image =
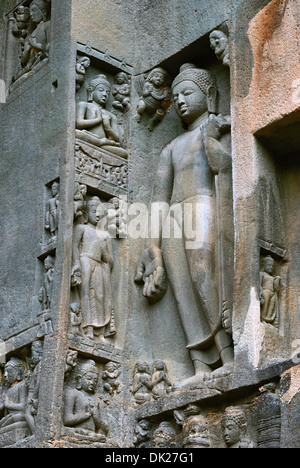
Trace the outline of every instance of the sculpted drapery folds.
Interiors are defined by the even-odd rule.
[[[72,287],[79,287],[80,307],[83,316],[82,327],[85,333],[89,338],[94,339],[97,335],[101,344],[110,344],[104,335],[111,335],[110,331],[106,332],[107,327],[109,330],[113,317],[112,308],[111,273],[113,266],[113,257],[111,240],[107,232],[96,227],[105,212],[98,197],[91,197],[87,202],[87,206],[88,220],[87,224],[79,224],[75,226],[73,244],[73,254]]]
[[[168,144],[161,152],[154,186],[152,202],[161,204],[163,218],[158,239],[151,239],[150,245],[141,258],[137,271],[136,281],[145,283],[144,294],[151,301],[159,300],[163,295],[167,276],[175,297],[187,343],[187,347],[194,365],[195,375],[177,386],[199,385],[207,373],[212,373],[212,367],[220,366],[214,372],[214,376],[223,375],[231,372],[234,358],[231,339],[222,327],[222,305],[220,305],[221,286],[220,273],[217,268],[218,252],[219,248],[217,236],[218,229],[222,226],[218,214],[218,200],[215,193],[215,174],[224,170],[231,162],[230,150],[223,145],[222,138],[230,127],[228,118],[217,114],[217,100],[218,92],[215,79],[208,71],[196,68],[193,64],[184,64],[172,85],[174,106],[177,114],[188,130]],[[185,238],[184,221],[176,218],[176,210],[171,210],[176,205],[183,206],[188,204],[191,210],[191,214],[197,222],[197,240],[191,243]],[[164,236],[164,223],[171,221],[170,236]],[[183,232],[181,238],[172,234],[179,225]],[[165,209],[169,203],[170,209]]]

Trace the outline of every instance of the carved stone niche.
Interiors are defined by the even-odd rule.
[[[36,340],[31,345],[24,348],[20,352],[9,357],[4,367],[3,375],[0,384],[0,448],[13,446],[18,442],[34,434],[36,430],[36,418],[38,410],[39,400],[39,388],[41,369],[41,361],[43,353],[43,341]]]
[[[111,340],[117,333],[115,322],[115,313],[113,289],[113,277],[115,273],[114,256],[112,239],[107,229],[106,224],[107,205],[98,196],[89,194],[83,195],[83,186],[85,194],[88,188],[82,184],[77,184],[75,190],[74,210],[76,209],[75,215],[79,215],[75,219],[73,241],[71,287],[71,297],[69,317],[69,333],[108,347],[114,346]]]
[[[52,181],[46,185],[45,194],[44,226],[45,235],[44,238],[44,249],[48,250],[55,247],[57,240],[58,230],[59,226],[60,210],[60,184],[59,179],[55,179],[57,180]]]
[[[100,160],[102,154],[115,156],[127,160],[128,154],[126,147],[128,128],[128,118],[125,116],[130,107],[131,82],[130,75],[121,70],[106,64],[94,53],[84,55],[77,59],[76,72],[77,87],[76,104],[76,138],[77,142],[86,144],[94,154],[99,153],[98,158]],[[82,68],[82,76],[78,75],[78,67]],[[84,63],[91,66],[85,68],[84,74]],[[79,87],[79,82],[83,83]],[[88,152],[89,148],[84,148]]]
[[[106,393],[110,384],[111,395],[118,391],[120,383],[117,383],[119,375],[113,376],[114,370],[107,363],[103,372],[104,366],[98,363],[93,359],[84,357],[80,355],[75,351],[69,350],[67,355],[65,379],[64,392],[64,401],[62,413],[63,425],[62,438],[66,441],[69,446],[86,447],[98,447],[117,446],[116,442],[110,438],[109,410]]]
[[[43,67],[49,61],[51,14],[51,0],[27,0],[22,3],[12,12],[7,17],[7,34],[6,51],[5,72],[7,88],[11,84],[10,91],[11,91],[28,77]]]
[[[218,98],[219,92],[216,78],[209,70],[200,68],[194,63],[185,63],[181,67],[171,86],[176,114],[188,131],[182,133],[163,148],[158,160],[156,176],[154,181],[151,202],[160,206],[169,206],[156,240],[151,238],[137,265],[135,283],[144,284],[143,294],[151,304],[158,303],[162,300],[168,285],[174,296],[191,361],[194,367],[194,375],[176,383],[176,390],[200,387],[207,373],[212,379],[232,374],[234,365],[234,351],[230,326],[233,296],[233,247],[234,243],[232,191],[232,163],[230,146],[231,128],[231,116],[219,114]],[[188,235],[192,218],[200,216],[196,235]],[[186,110],[192,104],[198,111],[189,116]],[[198,155],[197,151],[201,151],[201,165],[198,164]],[[180,199],[180,203],[172,202]]]

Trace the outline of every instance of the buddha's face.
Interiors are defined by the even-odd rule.
[[[207,111],[207,97],[200,89],[196,84],[191,81],[185,81],[177,84],[173,89],[173,97],[175,109],[177,113],[181,120],[188,124],[193,122]]]
[[[100,214],[98,208],[99,205],[93,204],[88,206],[88,220],[91,224],[96,225],[97,225],[100,220]]]
[[[91,394],[95,392],[98,381],[98,376],[95,372],[89,371],[81,377],[81,389],[86,392]]]
[[[44,18],[44,14],[43,12],[36,4],[32,3],[29,8],[29,12],[31,21],[36,24],[41,22]]]
[[[9,363],[5,366],[4,373],[4,378],[7,383],[11,385],[18,380],[18,372],[16,368],[12,365]]]
[[[110,94],[110,90],[107,86],[103,85],[98,85],[98,86],[93,92],[93,99],[94,101],[102,106],[106,105]]]
[[[237,444],[240,440],[240,429],[237,424],[232,421],[232,420],[229,419],[225,421],[224,428],[224,439],[227,446],[230,447],[233,445]]]

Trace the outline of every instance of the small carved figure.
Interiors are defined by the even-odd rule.
[[[146,402],[151,402],[151,392],[152,388],[151,381],[151,376],[149,366],[145,361],[139,360],[136,364],[134,370],[133,382],[131,386],[131,391],[134,396],[135,400],[137,404],[142,404]]]
[[[139,421],[135,429],[133,439],[133,443],[134,447],[139,448],[144,448],[148,447],[148,445],[150,438],[150,432],[152,427],[152,423],[146,419],[142,419],[144,420]]]
[[[163,397],[167,394],[171,392],[172,384],[169,379],[167,375],[167,368],[165,362],[161,360],[156,360],[153,364],[153,369],[151,382],[153,399],[157,399]]]
[[[76,90],[78,91],[84,83],[86,79],[86,71],[90,66],[91,63],[89,57],[83,56],[85,57],[78,57],[76,61]]]
[[[153,447],[156,448],[174,448],[176,445],[175,438],[176,436],[176,432],[174,428],[171,423],[165,421],[165,422],[160,423],[160,424],[153,434]]]
[[[120,365],[116,363],[111,361],[106,364],[104,370],[102,374],[102,378],[105,382],[103,386],[104,390],[110,395],[114,395],[115,393],[119,393],[121,389],[121,382],[117,380],[120,377],[121,371]]]
[[[79,102],[77,105],[76,128],[76,136],[80,139],[86,142],[106,150],[122,157],[127,158],[127,151],[121,147],[119,131],[117,118],[111,112],[105,109],[111,92],[111,86],[105,75],[101,74],[92,80],[88,88],[88,102]]]
[[[79,217],[84,215],[84,211],[86,206],[85,196],[87,195],[87,186],[84,184],[80,184],[79,182],[75,182],[75,186],[74,205],[74,217],[75,219]]]
[[[65,368],[65,377],[69,376],[69,375],[76,366],[77,364],[78,352],[74,350],[69,349],[67,352]]]
[[[263,270],[260,274],[260,293],[261,315],[261,321],[274,325],[276,327],[278,327],[279,319],[279,303],[278,294],[280,289],[280,285],[281,279],[279,276],[274,277],[273,274],[275,262],[273,258],[270,255],[263,258]]]
[[[109,200],[111,207],[107,210],[108,232],[112,238],[123,238],[127,236],[127,224],[126,213],[124,208],[124,204],[123,200],[122,200],[117,197],[114,197]]]
[[[36,428],[36,417],[38,408],[39,398],[40,379],[41,369],[41,361],[43,354],[43,343],[40,341],[36,341],[32,343],[31,352],[31,357],[28,361],[29,366],[30,370],[27,378],[28,382],[28,395],[26,411],[26,420],[29,427],[33,435]]]
[[[87,337],[94,340],[97,335],[99,342],[106,345],[110,345],[110,341],[106,340],[105,336],[111,336],[115,334],[112,298],[111,277],[113,266],[112,242],[109,234],[100,227],[99,221],[104,218],[105,212],[104,208],[98,197],[91,197],[87,202],[87,211],[88,219],[87,224],[79,224],[75,226],[73,242],[73,253],[72,286],[79,288],[80,302],[80,306],[83,317],[82,327]]]
[[[29,12],[29,8],[22,5],[20,5],[13,14],[9,15],[9,16],[8,20],[13,22],[14,24],[12,30],[12,32],[15,36],[20,38],[20,43],[23,48],[25,40],[25,39],[28,33],[27,31],[28,23],[30,16]]]
[[[151,116],[148,126],[149,131],[153,131],[156,124],[163,119],[166,114],[170,109],[171,105],[171,91],[169,86],[170,78],[169,74],[163,68],[159,67],[153,70],[148,76],[146,80],[139,80],[137,83],[139,93],[141,96],[137,106],[137,112],[136,121],[140,122],[142,117],[145,113]]]
[[[0,415],[2,416],[0,420],[0,446],[2,446],[2,436],[4,439],[4,434],[10,433],[12,437],[16,437],[13,432],[17,433],[17,429],[23,432],[23,438],[29,435],[30,432],[26,420],[26,408],[28,392],[28,387],[25,378],[26,371],[25,362],[21,359],[16,357],[12,357],[5,366],[4,371],[4,378],[8,388],[5,389],[0,402]]]
[[[51,301],[53,284],[54,268],[55,258],[49,255],[44,261],[44,266],[46,270],[46,272],[44,275],[43,284],[40,290],[39,299],[43,307],[43,310],[49,310],[51,306]]]
[[[59,218],[59,209],[60,205],[59,198],[59,189],[60,187],[59,182],[54,182],[51,187],[52,197],[48,200],[46,204],[45,217],[45,229],[50,232],[51,237],[49,243],[57,241],[57,237]]]
[[[112,105],[114,108],[119,110],[122,112],[127,112],[130,108],[130,83],[128,75],[124,72],[121,72],[116,75],[115,80],[115,84],[112,90],[112,94],[114,98]]]
[[[98,435],[100,440],[104,441],[108,431],[108,427],[103,417],[102,410],[99,398],[96,393],[97,386],[99,378],[99,372],[95,363],[93,360],[87,360],[77,365],[76,380],[76,388],[67,388],[65,394],[64,416],[63,420],[66,427],[74,428],[75,432],[92,436]]]
[[[50,19],[49,21],[51,5],[47,0],[33,0],[29,6],[30,26],[28,29],[28,34],[24,42],[21,55],[21,70],[13,77],[13,82],[30,71],[40,63],[49,57],[50,33]]]
[[[242,408],[238,407],[230,407],[225,410],[225,415],[222,422],[222,425],[224,433],[224,438],[226,445],[230,448],[254,448],[254,445],[248,440],[247,435],[247,426],[245,414]]]
[[[73,303],[70,307],[70,324],[72,332],[75,335],[81,335],[80,328],[81,330],[81,325],[83,320],[81,311],[80,306],[81,305],[77,303]]]
[[[219,61],[221,61],[225,66],[230,67],[229,43],[229,40],[228,35],[224,32],[220,30],[214,30],[210,35],[210,44],[212,49],[214,50],[217,57]]]

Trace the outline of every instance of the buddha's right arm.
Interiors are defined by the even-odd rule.
[[[76,129],[81,130],[94,127],[102,122],[102,120],[100,116],[96,118],[91,119],[87,119],[86,116],[86,111],[87,103],[83,102],[79,102],[77,105],[76,112]]]

